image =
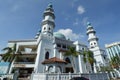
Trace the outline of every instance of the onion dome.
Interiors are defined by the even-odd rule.
[[[54,37],[66,40],[66,38],[63,34],[58,32],[54,32]]]

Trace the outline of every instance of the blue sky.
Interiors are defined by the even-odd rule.
[[[54,31],[57,31],[65,33],[65,34],[73,40],[74,40],[78,39],[78,40],[87,44],[86,26],[86,22],[88,21],[92,23],[93,26],[97,32],[97,36],[99,37],[99,43],[101,47],[104,47],[104,44],[112,43],[113,42],[120,41],[120,4],[119,6],[120,0],[0,0],[0,50],[5,47],[7,46],[7,42],[10,40],[29,39],[33,39],[35,36],[37,32],[41,27],[40,24],[43,17],[43,12],[46,8],[49,2],[52,2],[55,13],[56,18],[55,21],[56,26]]]

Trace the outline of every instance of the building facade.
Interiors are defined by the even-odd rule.
[[[117,55],[120,56],[120,42],[113,42],[115,43],[107,44],[105,46],[109,59],[112,57]]]
[[[81,53],[84,51],[88,51],[89,49],[86,45],[78,41],[72,41],[66,38],[63,34],[58,32],[54,32],[55,24],[55,18],[53,6],[50,3],[47,8],[45,10],[43,14],[43,20],[42,20],[40,29],[37,33],[34,39],[20,40],[13,40],[8,42],[8,47],[12,47],[16,44],[15,58],[14,59],[8,69],[8,73],[10,74],[14,74],[15,72],[16,78],[22,78],[25,80],[26,80],[31,77],[32,74],[35,74],[34,76],[38,75],[37,74],[44,73],[48,74],[48,73],[52,74],[53,73],[75,73],[88,73],[92,72],[92,70],[90,65],[88,62],[84,62],[82,53],[81,55],[80,53],[79,55],[75,57],[71,56],[67,56],[63,55],[70,49],[67,47],[71,47],[75,49],[77,53],[78,52]],[[94,37],[95,32],[93,29],[93,28],[89,23],[87,30],[88,30],[87,33],[89,37],[89,43],[94,45],[90,45],[90,50],[93,51],[94,55],[95,58],[99,58],[97,62],[100,62],[104,64],[103,53],[101,49],[99,48],[98,43],[98,39],[95,35]],[[34,80],[38,80],[34,77],[33,78]],[[41,75],[37,76],[40,77],[40,76]],[[103,80],[105,79],[100,79]],[[91,30],[92,28],[92,32]],[[44,76],[46,76],[45,74]],[[52,78],[51,80],[53,80]]]
[[[120,77],[120,42],[113,42],[115,43],[107,44],[105,45],[106,51],[108,55],[111,65],[111,67],[112,67],[114,71],[112,72],[111,73],[111,77]]]
[[[35,37],[35,39],[21,40],[13,40],[8,42],[8,46],[11,47],[13,47],[15,43],[16,45],[16,50],[15,55],[16,55],[10,66],[9,70],[9,74],[11,74],[15,72],[17,72],[19,78],[30,77],[31,74],[34,73],[70,73],[68,72],[75,73],[87,73],[91,72],[91,69],[89,64],[84,62],[83,59],[83,55],[79,54],[78,57],[74,57],[72,60],[72,56],[64,56],[65,52],[67,51],[69,46],[75,48],[77,52],[81,52],[84,50],[88,50],[87,46],[85,44],[81,43],[78,41],[73,41],[66,39],[66,38],[62,33],[54,32],[55,24],[55,17],[53,7],[50,3],[44,12],[43,16],[43,20],[42,20],[40,29],[37,33]],[[73,62],[74,60],[74,64]]]

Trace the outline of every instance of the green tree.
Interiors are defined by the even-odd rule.
[[[2,60],[6,62],[10,62],[11,63],[15,57],[16,47],[16,42],[13,47],[7,47],[3,48],[3,52],[4,50],[5,52],[2,57]]]
[[[72,60],[72,62],[71,60],[74,72],[76,72],[75,65],[75,63],[74,58],[78,56],[78,55],[81,53],[77,52],[75,47],[70,47],[69,45],[68,49],[64,55],[65,56],[70,56]]]
[[[100,66],[100,72],[107,72],[110,73],[108,72],[113,71],[112,67],[110,66]]]
[[[119,70],[120,64],[120,57],[116,54],[115,56],[111,57],[110,64],[113,68]]]
[[[91,66],[92,70],[93,73],[94,67],[94,63],[96,62],[94,58],[94,55],[92,51],[88,50],[89,51],[83,51],[83,60],[86,64],[87,61]]]

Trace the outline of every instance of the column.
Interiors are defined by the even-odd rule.
[[[54,56],[52,57],[56,57],[56,44],[54,44]]]

